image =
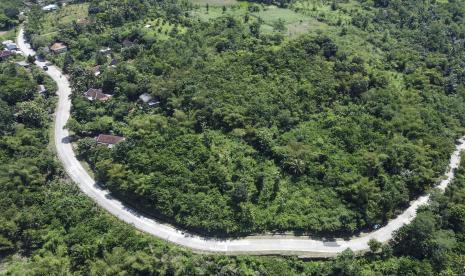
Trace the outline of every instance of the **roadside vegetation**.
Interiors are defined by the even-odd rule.
[[[58,55],[41,52],[68,72],[73,84],[73,116],[68,125],[75,135],[78,155],[90,164],[99,182],[125,201],[153,215],[196,232],[216,236],[271,232],[291,232],[329,236],[348,236],[381,226],[407,206],[409,202],[435,185],[444,172],[455,140],[464,133],[464,90],[460,68],[463,49],[456,41],[463,35],[458,27],[464,20],[457,11],[464,11],[464,5],[457,3],[430,2],[410,4],[354,1],[319,3],[296,2],[276,6],[245,2],[230,3],[225,6],[183,1],[170,3],[91,1],[74,8],[69,5],[54,14],[32,9],[27,31],[38,51],[56,41],[68,44],[69,52]],[[44,40],[36,39],[50,30],[50,18],[63,16],[87,20],[84,26],[76,21],[60,24],[57,33]],[[92,139],[99,134],[114,134],[128,138],[113,148],[95,144]],[[98,88],[113,97],[108,101],[90,101],[82,95],[90,88]],[[319,28],[310,28],[298,36],[287,33],[289,24],[318,22]],[[207,20],[197,13],[203,9],[209,13],[221,8],[221,14]],[[152,97],[154,105],[149,106],[138,98],[145,93]],[[269,29],[275,17],[280,23]],[[100,74],[93,73],[97,65]]]
[[[19,24],[20,9],[22,8],[22,3],[18,3],[18,1],[12,0],[3,0],[0,4],[0,31],[4,31],[10,29]]]
[[[15,32],[15,28],[20,22],[20,10],[23,6],[22,2],[13,0],[2,0],[0,3],[0,41],[8,40],[14,38]]]
[[[450,275],[463,275],[465,230],[465,161],[456,172],[456,178],[444,195],[434,193],[431,205],[422,209],[413,223],[399,231],[391,243],[383,245],[372,240],[370,252],[364,257],[357,257],[348,250],[335,259],[324,261],[305,261],[295,258],[206,255],[199,255],[139,232],[103,211],[84,195],[67,178],[48,146],[49,141],[48,130],[51,126],[51,115],[55,106],[53,93],[56,89],[37,67],[28,71],[16,65],[0,63],[0,111],[0,239],[0,275],[113,275],[118,274],[137,275],[342,275],[436,275],[443,273]],[[42,76],[51,93],[43,95],[37,94],[34,84],[41,83]]]
[[[236,235],[273,231],[291,231],[329,236],[349,235],[380,226],[407,206],[409,201],[431,188],[443,174],[455,139],[464,134],[463,30],[465,6],[459,1],[262,1],[268,4],[228,1],[220,5],[207,1],[177,2],[127,1],[105,0],[68,5],[56,12],[46,13],[33,6],[28,16],[27,33],[40,54],[60,65],[71,77],[73,88],[73,117],[68,124],[75,135],[78,156],[90,164],[100,182],[123,200],[185,228],[212,235]],[[136,274],[207,275],[465,275],[465,161],[456,173],[457,177],[443,196],[433,191],[432,204],[421,209],[413,223],[401,229],[390,243],[383,245],[371,240],[367,256],[357,257],[349,251],[329,261],[305,261],[294,258],[200,255],[138,232],[101,210],[69,181],[48,147],[49,131],[54,104],[54,85],[35,68],[27,70],[7,61],[0,64],[0,274],[15,275],[87,274],[92,275]],[[102,133],[125,136],[126,140],[112,148],[95,144],[94,136]],[[99,88],[112,96],[108,102],[88,101],[82,94],[90,88]],[[58,40],[69,46],[68,53],[53,55],[44,49]],[[150,106],[138,99],[144,92],[153,97],[154,104]],[[36,91],[42,82],[51,92],[40,96]],[[102,74],[94,74],[97,64]]]

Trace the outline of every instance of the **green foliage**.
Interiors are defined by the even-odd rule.
[[[356,53],[335,37],[313,34],[290,41],[281,42],[263,34],[252,36],[248,25],[232,18],[199,25],[182,17],[182,7],[170,2],[155,9],[163,15],[183,22],[191,31],[157,43],[146,41],[136,36],[140,51],[113,68],[106,62],[102,66],[102,76],[98,78],[83,68],[94,65],[94,51],[101,46],[117,47],[123,39],[96,28],[85,33],[63,32],[64,39],[71,41],[87,36],[103,45],[76,44],[67,61],[75,90],[73,97],[73,119],[68,123],[78,138],[77,153],[92,165],[100,180],[121,197],[138,202],[141,207],[188,227],[208,232],[235,233],[270,230],[300,230],[325,233],[350,233],[361,227],[383,222],[419,193],[431,186],[442,173],[453,146],[453,141],[463,129],[463,89],[460,82],[460,48],[451,54],[439,44],[451,42],[442,36],[435,46],[422,44],[414,34],[415,24],[397,33],[392,25],[398,9],[412,17],[423,3],[377,2],[375,6],[388,9],[389,18],[378,18],[378,25],[390,29],[390,36],[370,37],[383,54],[368,57],[358,48]],[[176,275],[434,275],[440,274],[463,275],[465,211],[465,162],[458,171],[456,179],[444,196],[434,193],[430,206],[421,209],[413,223],[401,229],[390,244],[382,245],[370,240],[371,254],[361,258],[348,251],[329,261],[304,261],[293,258],[198,255],[138,232],[102,211],[63,177],[64,173],[47,148],[48,134],[47,121],[41,115],[51,114],[53,100],[33,93],[39,78],[14,65],[2,64],[0,78],[0,254],[3,269],[7,274]],[[122,10],[128,2],[120,0],[112,11],[116,18],[104,9],[106,1],[94,1],[91,12],[119,25],[138,18],[138,14],[125,15]],[[110,131],[127,136],[127,140],[112,149],[94,144],[93,135]],[[89,102],[81,94],[91,87],[100,87],[115,96],[108,102]],[[150,108],[136,102],[139,95],[148,91],[160,104]],[[447,19],[450,6],[459,5],[452,1],[430,9]],[[371,18],[366,25],[367,30],[374,27]],[[116,58],[121,61],[123,56],[116,51]],[[454,20],[462,20],[457,13]]]
[[[14,116],[12,108],[4,101],[0,99],[0,134],[3,134],[9,130],[12,126],[14,122]]]
[[[374,239],[371,239],[368,243],[370,250],[373,253],[377,253],[382,247],[382,243],[381,243],[378,241]]]
[[[18,109],[19,111],[18,116],[23,123],[29,126],[34,127],[42,127],[46,125],[47,119],[47,113],[41,102],[35,101],[29,101],[23,102],[18,104]]]
[[[442,271],[447,270],[458,275],[463,273],[463,266],[453,264],[458,260],[463,257],[464,230],[457,226],[461,223],[463,215],[461,209],[465,201],[464,184],[465,169],[464,168],[465,162],[462,158],[461,166],[456,173],[456,178],[446,191],[445,195],[437,193],[433,194],[431,204],[420,211],[416,219],[410,224],[400,229],[391,243],[397,255],[411,256],[415,258],[429,262],[436,271]]]
[[[5,29],[9,29],[15,26],[19,23],[19,9],[22,8],[23,4],[21,1],[9,0],[3,0],[0,4],[0,31]]]
[[[223,16],[209,22],[200,22],[191,16],[191,7],[185,3],[117,2],[109,10],[104,8],[110,1],[90,1],[89,18],[97,23],[91,27],[78,30],[72,25],[62,26],[58,37],[73,49],[64,56],[64,69],[71,75],[73,86],[73,117],[68,124],[78,139],[86,139],[78,147],[79,155],[88,162],[101,182],[123,200],[134,202],[145,211],[187,228],[214,235],[239,234],[268,231],[295,231],[322,234],[347,235],[385,223],[414,198],[434,185],[443,172],[456,138],[463,132],[465,119],[464,91],[459,71],[462,49],[445,50],[455,45],[452,37],[459,33],[451,18],[453,9],[464,9],[452,3],[434,4],[435,10],[448,21],[440,22],[427,20],[427,27],[434,29],[439,23],[449,36],[436,32],[430,36],[439,36],[437,46],[426,45],[421,37],[420,24],[396,25],[403,13],[401,4],[359,3],[335,1],[325,3],[329,13],[347,16],[326,33],[312,32],[291,40],[283,38],[283,22],[276,21],[276,32],[270,32],[268,22],[256,14],[279,9],[258,5],[247,21],[234,13],[239,7],[228,7]],[[91,139],[102,132],[126,136],[127,140],[113,149],[91,145]],[[99,88],[113,96],[109,102],[89,101],[81,95],[90,88]],[[157,103],[151,107],[140,102],[139,95],[149,93]],[[112,49],[112,63],[98,54],[99,49],[108,47]],[[163,28],[168,34],[162,38],[154,31],[167,25],[175,26],[176,32]],[[406,13],[417,14],[419,4],[406,6]],[[101,65],[98,78],[89,69],[97,64]],[[127,13],[122,12],[129,5],[135,9]],[[342,27],[347,28],[343,37],[339,35]],[[291,7],[305,7],[297,2]],[[337,9],[330,11],[332,2]]]
[[[250,2],[254,2],[266,4],[268,5],[273,4],[278,5],[280,7],[286,7],[293,1],[291,0],[249,0]]]
[[[17,102],[24,101],[32,98],[36,88],[31,81],[30,76],[26,74],[25,70],[13,64],[6,64],[1,66],[0,67],[0,99],[1,99],[11,105],[15,104]]]

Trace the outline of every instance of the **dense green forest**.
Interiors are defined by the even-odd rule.
[[[69,124],[75,134],[77,151],[94,169],[99,180],[124,200],[142,202],[137,206],[188,228],[212,234],[237,234],[264,231],[294,230],[325,234],[349,234],[359,229],[382,223],[407,205],[408,201],[434,185],[443,172],[456,138],[464,133],[463,30],[465,3],[459,1],[329,1],[323,6],[315,5],[324,1],[290,1],[289,9],[303,9],[303,2],[314,4],[320,26],[293,37],[279,28],[269,29],[266,21],[253,13],[266,12],[264,7],[209,6],[208,15],[185,1],[124,1],[109,0],[71,5],[55,13],[42,13],[38,7],[32,7],[27,28],[28,34],[39,52],[63,67],[73,77],[73,118]],[[54,155],[49,141],[55,86],[38,68],[27,69],[2,61],[0,70],[0,274],[13,275],[213,275],[465,275],[465,159],[456,173],[456,178],[444,195],[434,192],[430,206],[422,208],[413,223],[401,229],[389,244],[370,243],[371,250],[365,257],[357,257],[348,250],[333,260],[306,261],[295,258],[206,255],[197,254],[139,232],[103,211],[80,192],[66,177]],[[93,137],[100,133],[124,135],[127,140],[111,149],[95,144]],[[90,102],[82,96],[92,86],[114,96],[107,102]],[[65,42],[71,51],[54,57],[42,48],[55,41]],[[149,93],[157,103],[149,107],[138,99],[142,93]],[[49,92],[42,95],[37,93],[37,84],[45,84]],[[310,9],[298,11],[313,16],[315,12],[310,4]],[[292,28],[296,22],[284,22],[284,28]],[[101,75],[95,76],[95,65],[100,65]],[[110,56],[100,53],[107,47],[111,48]]]
[[[204,20],[199,7],[185,1],[91,1],[60,12],[56,18],[37,9],[31,11],[27,32],[36,48],[70,74],[73,85],[73,116],[68,125],[74,133],[79,156],[90,164],[100,183],[128,202],[137,202],[138,208],[186,228],[211,235],[232,235],[269,231],[291,231],[327,235],[348,235],[385,223],[417,196],[432,187],[443,173],[456,138],[464,133],[463,31],[465,4],[459,1],[339,1],[320,7],[323,14],[318,17],[318,28],[308,30],[297,36],[290,36],[281,28],[268,29],[267,21],[254,13],[265,12],[283,13],[289,10],[253,4],[253,10],[243,2],[239,5],[206,8],[211,18]],[[117,134],[128,139],[111,149],[92,141],[99,134]],[[108,102],[90,101],[82,95],[90,88],[99,88],[113,97]],[[63,41],[71,50],[63,55],[49,55],[41,48],[55,41]],[[154,105],[143,104],[139,98],[144,92],[154,98]],[[305,10],[295,2],[289,8],[299,7],[311,24],[312,8]],[[284,29],[296,25],[283,21]],[[97,65],[101,75],[93,74]],[[100,51],[108,47],[111,53]]]
[[[437,194],[429,207],[423,209],[413,223],[400,231],[390,245],[371,244],[372,252],[363,258],[356,258],[349,250],[335,259],[327,261],[305,261],[294,258],[198,255],[138,232],[100,209],[67,180],[59,164],[54,157],[48,144],[50,121],[47,117],[52,112],[54,99],[51,95],[34,94],[35,84],[41,78],[38,69],[28,72],[14,65],[0,64],[0,96],[2,108],[0,150],[0,274],[11,275],[114,275],[119,273],[129,275],[298,275],[437,275],[440,271],[447,275],[464,275],[465,213],[465,161],[457,172],[457,178],[444,195]],[[35,105],[34,114],[42,114],[43,118],[30,120],[25,115],[13,116],[14,111],[25,114],[22,110]],[[55,88],[45,79],[51,92]],[[12,98],[10,90],[17,96]]]
[[[199,255],[136,231],[132,226],[125,224],[103,211],[84,195],[66,177],[49,146],[49,133],[51,122],[49,115],[53,112],[54,100],[53,93],[42,95],[36,93],[36,83],[44,82],[51,92],[57,89],[34,67],[30,72],[12,64],[0,64],[1,133],[0,144],[0,274],[5,275],[234,275],[436,275],[464,275],[465,236],[465,161],[457,172],[457,177],[445,195],[435,194],[431,206],[422,209],[412,225],[402,228],[390,244],[384,245],[371,242],[371,252],[362,258],[357,258],[348,250],[333,260],[323,261],[305,261],[294,258],[206,255]],[[43,114],[32,121],[24,110],[35,106],[33,114]],[[14,117],[14,113],[23,114]]]

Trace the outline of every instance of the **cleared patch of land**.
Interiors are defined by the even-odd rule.
[[[51,12],[46,15],[43,24],[43,34],[46,34],[58,31],[60,25],[64,25],[69,24],[80,19],[85,19],[88,15],[88,9],[89,3],[84,3],[82,4],[68,5],[54,12]]]
[[[192,0],[190,1],[194,4],[201,5],[207,5],[207,4],[211,6],[231,6],[239,3],[235,0]]]
[[[191,12],[192,16],[197,17],[204,21],[212,20],[213,19],[224,16],[231,16],[237,18],[246,18],[247,16],[252,19],[259,20],[263,23],[262,30],[265,33],[271,33],[277,21],[281,21],[284,25],[284,33],[290,36],[301,34],[313,28],[318,29],[324,28],[325,24],[316,20],[311,16],[302,13],[298,13],[292,10],[271,5],[259,5],[259,10],[255,12],[251,12],[249,9],[250,3],[246,2],[242,2],[239,4],[230,6],[222,5],[209,6],[201,5]],[[204,0],[199,0],[194,2],[202,1]]]
[[[304,14],[312,17],[320,21],[325,22],[329,24],[348,24],[351,20],[350,12],[357,10],[360,10],[361,8],[359,3],[355,1],[348,1],[345,3],[338,3],[333,6],[331,1],[307,0],[300,0],[293,3],[290,8],[300,14]]]
[[[142,31],[145,35],[146,36],[159,39],[168,39],[171,32],[182,33],[186,32],[186,28],[181,26],[181,25],[171,23],[171,22],[162,19],[162,18],[159,18],[146,22],[143,23],[143,26],[140,26],[140,27]]]

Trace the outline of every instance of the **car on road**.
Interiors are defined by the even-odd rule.
[[[43,68],[43,70],[47,71],[48,69],[48,67],[46,66],[41,67]]]
[[[54,64],[51,62],[46,62],[45,64],[46,66],[50,66]]]

